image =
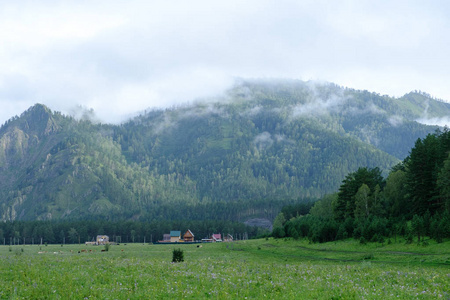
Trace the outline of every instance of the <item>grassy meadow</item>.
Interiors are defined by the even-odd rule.
[[[205,244],[175,245],[122,244],[111,246],[108,252],[101,252],[102,246],[68,245],[32,245],[0,246],[0,299],[167,299],[171,298],[256,299],[450,299],[450,241],[439,244],[430,241],[428,246],[414,244],[406,245],[404,241],[390,244],[371,244],[362,245],[352,240],[320,244],[310,244],[306,241],[261,239],[226,243]],[[174,248],[184,250],[184,262],[172,263],[172,252]],[[82,248],[88,251],[78,253]]]

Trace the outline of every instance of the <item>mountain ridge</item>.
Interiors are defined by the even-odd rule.
[[[242,221],[252,217],[272,218],[282,204],[316,197],[335,191],[344,177],[361,166],[378,167],[386,171],[405,157],[417,138],[423,137],[438,128],[417,123],[422,108],[427,108],[428,117],[441,117],[450,114],[450,105],[432,99],[423,94],[414,94],[400,100],[368,92],[342,88],[333,84],[315,85],[298,81],[263,82],[259,81],[243,81],[219,99],[162,110],[151,110],[120,125],[94,123],[86,119],[78,120],[53,111],[41,104],[35,105],[16,118],[11,119],[0,128],[0,212],[3,221],[21,220],[76,219],[104,218],[109,219],[140,219],[221,218]]]

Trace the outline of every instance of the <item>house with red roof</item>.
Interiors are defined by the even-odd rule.
[[[221,234],[220,233],[218,234],[212,234],[211,238],[213,241],[214,242],[222,242]]]

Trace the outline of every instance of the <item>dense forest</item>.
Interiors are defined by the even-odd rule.
[[[283,207],[309,205],[312,200],[337,191],[346,177],[365,167],[369,173],[376,169],[377,178],[391,177],[390,170],[409,171],[402,163],[417,139],[423,139],[438,128],[418,122],[427,118],[441,118],[450,115],[450,104],[433,99],[424,93],[413,92],[399,98],[345,88],[333,84],[283,80],[242,80],[221,96],[167,109],[150,109],[120,125],[97,123],[92,110],[85,111],[81,118],[76,119],[38,104],[3,124],[0,129],[0,218],[6,224],[27,221],[60,224],[84,221],[116,223],[134,221],[144,225],[154,222],[198,222],[214,220],[220,223],[240,224],[257,219],[273,221]],[[354,216],[354,205],[341,199],[333,221],[338,222]],[[22,238],[39,237],[22,228],[13,230],[3,227],[5,240],[18,235]],[[67,233],[71,226],[55,227],[53,240],[59,243],[60,231]],[[385,184],[382,178],[376,193],[386,194]],[[417,213],[425,213],[418,199]],[[83,238],[96,234],[99,230],[90,230]],[[376,185],[367,184],[371,196]],[[225,225],[217,225],[226,233]],[[435,206],[440,200],[433,197]]]
[[[393,167],[386,179],[382,175],[380,169],[363,167],[347,175],[343,181],[337,193],[328,195],[319,200],[312,206],[303,205],[299,207],[289,206],[284,207],[274,222],[273,236],[279,237],[307,238],[314,242],[323,242],[344,239],[351,237],[359,239],[362,244],[369,241],[383,243],[388,240],[403,236],[410,242],[415,239],[419,242],[427,243],[424,237],[430,237],[439,242],[450,237],[450,131],[446,128],[417,141],[407,157],[400,163]]]

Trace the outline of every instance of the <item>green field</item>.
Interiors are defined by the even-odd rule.
[[[175,246],[171,245],[125,244],[111,246],[109,252],[101,252],[102,246],[68,245],[57,245],[41,246],[33,245],[0,246],[0,299],[164,299],[175,298],[252,299],[407,299],[450,299],[450,241],[439,244],[429,241],[429,246],[407,245],[403,242],[388,245],[372,244],[362,245],[351,240],[336,243],[310,244],[305,241],[262,239],[227,243],[203,244],[201,248],[196,244]],[[172,252],[176,247],[184,250],[184,262],[172,263]],[[77,253],[84,248],[89,252]]]

